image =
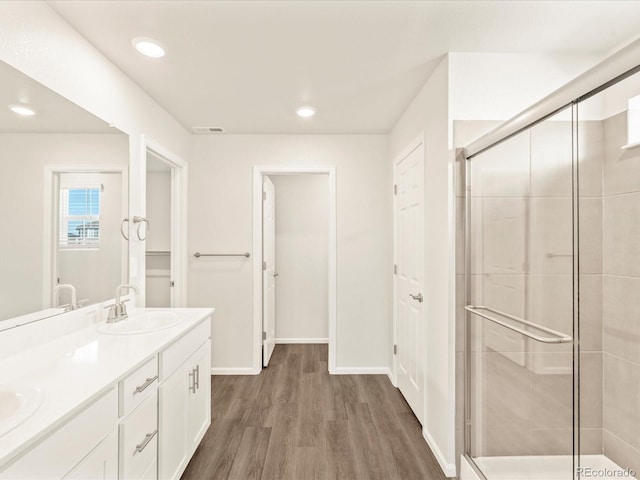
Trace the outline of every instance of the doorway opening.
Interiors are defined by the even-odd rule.
[[[254,333],[254,352],[253,367],[256,374],[268,363],[276,343],[328,343],[328,373],[334,373],[336,365],[336,195],[334,167],[303,168],[280,168],[254,167],[254,214],[253,225],[254,277],[253,281]]]
[[[186,191],[187,165],[183,160],[149,140],[145,138],[145,215],[142,226],[136,227],[135,232],[137,239],[144,242],[145,250],[145,282],[144,295],[146,307],[186,307]]]

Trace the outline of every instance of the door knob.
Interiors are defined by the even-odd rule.
[[[273,274],[274,277],[278,277],[279,276],[279,272],[278,274],[277,272]]]
[[[418,295],[409,294],[409,295],[412,299],[416,300],[421,303],[423,302],[423,297],[421,293],[416,294]]]

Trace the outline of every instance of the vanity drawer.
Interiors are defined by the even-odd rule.
[[[202,345],[210,339],[210,331],[211,327],[210,318],[208,317],[186,334],[160,353],[160,381],[164,381],[167,378],[191,356]]]
[[[155,389],[133,412],[120,423],[119,432],[120,444],[119,455],[119,478],[135,480],[142,478],[155,478],[155,476],[149,477],[149,467],[157,461],[157,444],[158,432],[157,407],[158,401],[157,392]]]
[[[153,358],[140,367],[126,378],[119,382],[119,413],[121,417],[125,416],[130,412],[146,398],[157,390],[158,380],[158,365],[157,358],[155,355]]]

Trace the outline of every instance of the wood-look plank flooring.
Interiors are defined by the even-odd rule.
[[[402,396],[385,375],[329,375],[327,370],[327,345],[277,345],[268,367],[258,376],[212,376],[212,424],[183,475],[183,479],[247,480],[252,479],[274,480],[279,479],[306,480],[320,479],[373,480],[379,479],[420,480],[436,480],[445,478],[429,448],[422,437],[420,425]]]

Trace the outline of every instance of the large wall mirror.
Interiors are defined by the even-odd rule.
[[[101,302],[113,297],[116,286],[128,280],[128,242],[120,231],[128,209],[129,139],[127,135],[4,63],[0,62],[0,160],[2,167],[0,178],[0,251],[0,330],[44,318],[83,306]]]

